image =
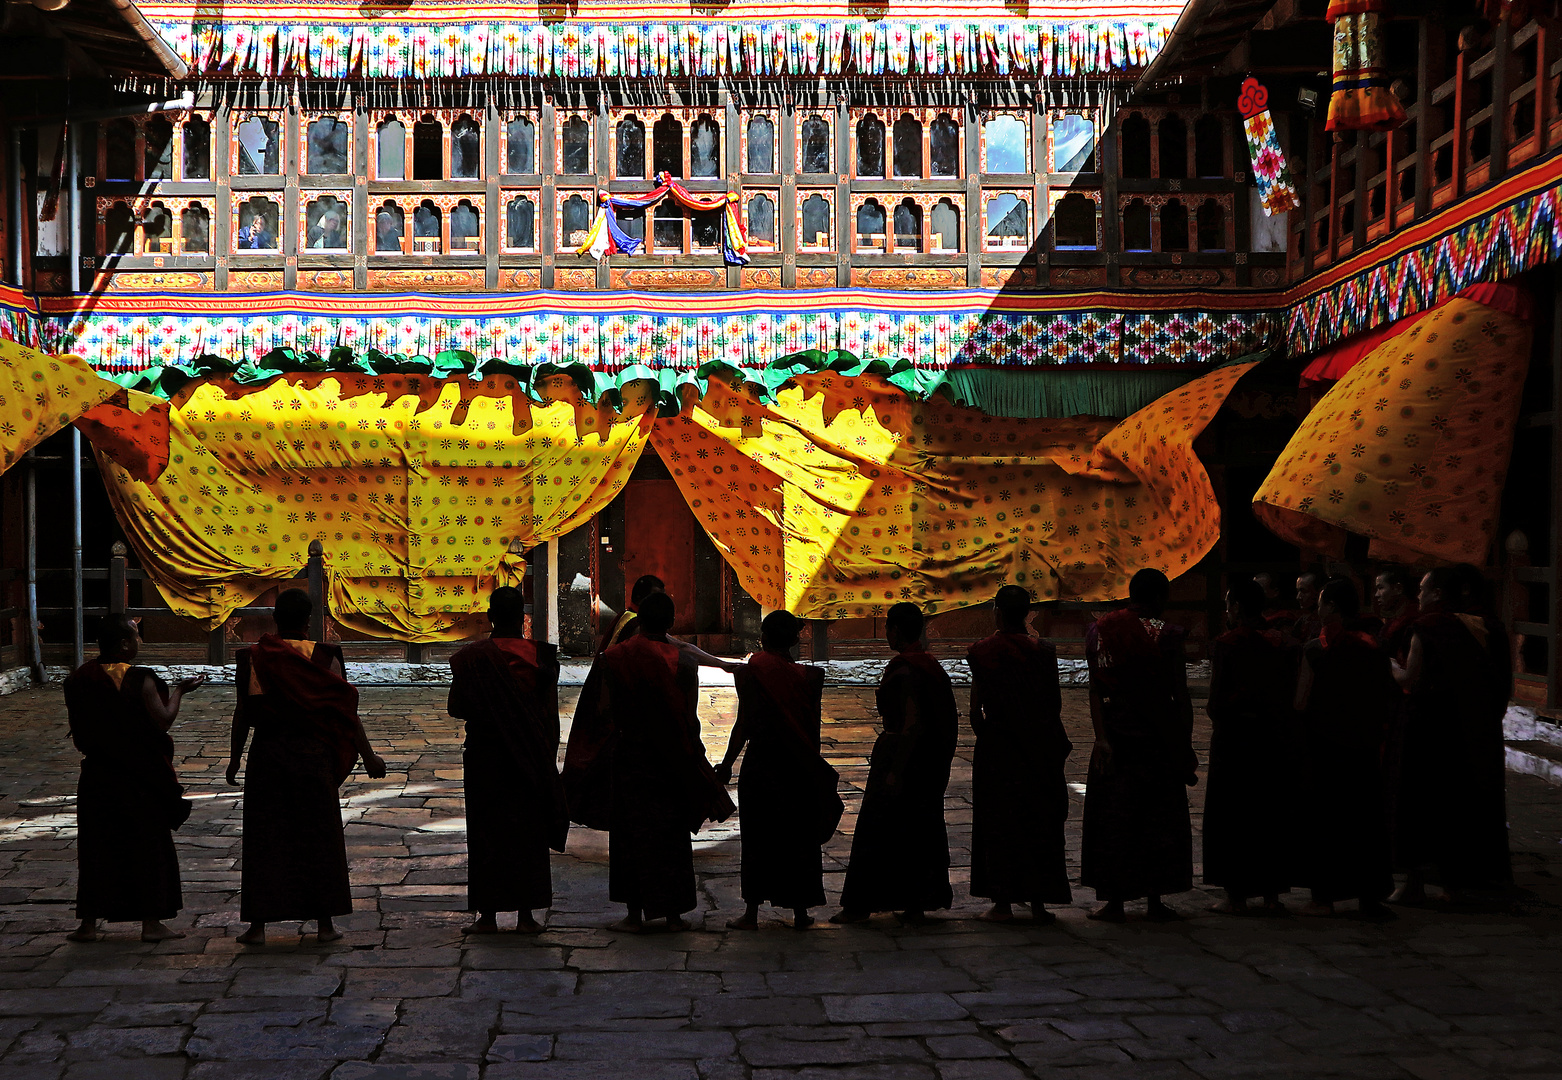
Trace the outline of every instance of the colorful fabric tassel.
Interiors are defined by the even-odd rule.
[[[1272,216],[1298,209],[1300,204],[1267,104],[1267,89],[1251,76],[1243,82],[1237,107],[1243,119],[1255,180],[1266,216]]]
[[[1388,130],[1404,123],[1406,115],[1402,105],[1389,88],[1384,57],[1384,46],[1381,23],[1388,11],[1388,0],[1332,0],[1326,14],[1333,24],[1333,79],[1326,128],[1330,130]]]

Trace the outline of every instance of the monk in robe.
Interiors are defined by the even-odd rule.
[[[1296,578],[1296,596],[1299,615],[1289,629],[1293,641],[1299,645],[1305,645],[1318,637],[1322,622],[1318,608],[1320,591],[1325,582],[1324,572],[1316,566],[1305,570]]]
[[[1391,899],[1401,903],[1425,902],[1425,881],[1438,880],[1450,900],[1462,902],[1468,889],[1507,887],[1511,882],[1505,799],[1505,751],[1503,721],[1511,689],[1511,664],[1505,632],[1481,613],[1477,591],[1483,583],[1475,568],[1438,568],[1423,576],[1419,595],[1421,616],[1415,621],[1405,664],[1394,675],[1406,692],[1403,735],[1395,743],[1390,775],[1396,780],[1389,799],[1395,862],[1407,873],[1407,882]]]
[[[1227,630],[1211,645],[1212,675],[1207,710],[1212,727],[1203,828],[1203,882],[1224,889],[1228,898],[1210,908],[1219,913],[1244,915],[1250,897],[1262,897],[1264,913],[1283,914],[1279,894],[1290,889],[1295,860],[1291,826],[1294,793],[1292,699],[1296,678],[1295,652],[1279,631],[1269,629],[1263,611],[1264,593],[1256,581],[1238,581],[1227,591]]]
[[[1056,917],[1044,909],[1045,904],[1068,904],[1072,897],[1066,866],[1064,825],[1068,815],[1068,793],[1062,770],[1073,747],[1064,730],[1056,649],[1044,640],[1031,636],[1026,625],[1032,595],[1022,587],[1007,584],[999,590],[993,603],[997,632],[969,648],[967,659],[972,679],[970,717],[976,739],[973,760],[971,895],[993,901],[984,918],[1004,923],[1013,919],[1013,903],[1028,904],[1037,923],[1052,923]]]
[[[204,676],[183,679],[171,689],[149,668],[133,665],[141,644],[137,624],[122,614],[104,617],[99,636],[100,655],[69,675],[63,685],[72,741],[83,755],[78,790],[78,882],[76,912],[81,924],[67,938],[75,942],[99,941],[98,921],[140,921],[142,941],[156,942],[184,937],[162,923],[182,910],[180,873],[172,833],[190,814],[173,763],[174,744],[167,733],[179,711],[183,696],[202,684]]]
[[[531,911],[552,907],[550,849],[564,852],[568,830],[568,811],[556,763],[560,732],[557,688],[559,669],[556,646],[524,637],[525,600],[520,590],[507,586],[494,589],[489,600],[490,637],[462,648],[451,658],[452,680],[447,709],[451,716],[465,721],[464,776],[468,848],[468,909],[479,916],[463,933],[497,934],[497,913],[516,911],[518,932],[536,934],[543,930]]]
[[[745,914],[728,922],[730,929],[758,930],[758,909],[763,902],[793,911],[793,928],[804,929],[813,924],[808,908],[825,903],[819,829],[822,802],[836,787],[838,776],[820,755],[823,669],[796,663],[790,655],[799,638],[802,621],[782,609],[768,614],[761,624],[762,650],[736,673],[738,712],[725,756],[716,769],[717,778],[728,784],[740,754],[744,755],[739,781],[741,861],[741,894],[746,904]]]
[[[1408,655],[1413,628],[1420,615],[1417,593],[1418,582],[1406,567],[1390,564],[1382,568],[1375,577],[1374,599],[1382,626],[1374,633],[1379,646],[1398,664],[1402,667]]]
[[[1372,919],[1392,917],[1381,901],[1393,889],[1381,765],[1387,722],[1397,694],[1388,659],[1368,632],[1353,628],[1360,609],[1355,583],[1342,578],[1327,582],[1320,595],[1321,635],[1305,647],[1297,683],[1295,707],[1302,719],[1306,776],[1302,798],[1303,863],[1300,878],[1311,889],[1311,901],[1303,909],[1303,915],[1331,915],[1340,900],[1357,899],[1361,914]]]
[[[610,716],[614,741],[609,832],[609,896],[613,901],[625,904],[628,914],[611,928],[640,933],[646,919],[663,919],[669,931],[689,928],[682,915],[698,906],[691,837],[707,820],[724,821],[735,808],[704,754],[697,715],[698,667],[694,658],[667,638],[674,616],[673,600],[657,591],[640,602],[637,633],[604,652],[603,703]]]
[[[830,921],[837,923],[864,923],[877,911],[899,911],[898,919],[911,926],[927,923],[926,911],[951,907],[953,898],[944,799],[958,737],[958,708],[947,672],[925,649],[923,612],[911,602],[892,605],[886,617],[886,642],[897,655],[885,667],[877,693],[877,706],[884,728],[874,745],[842,894],[842,909]]]
[[[241,916],[250,926],[237,940],[244,945],[264,945],[267,922],[317,920],[317,941],[324,943],[342,938],[332,919],[352,911],[339,790],[360,757],[370,778],[384,778],[387,766],[370,745],[357,713],[358,690],[346,680],[341,647],[309,639],[310,597],[302,590],[290,589],[281,593],[272,612],[277,630],[237,653],[236,698],[227,780],[235,784],[251,729],[255,732],[245,768],[242,845]]]
[[[1146,897],[1148,919],[1158,922],[1181,918],[1160,898],[1192,888],[1192,834],[1186,787],[1197,783],[1197,759],[1192,747],[1192,709],[1186,679],[1184,630],[1162,619],[1171,586],[1162,572],[1145,568],[1130,580],[1128,607],[1102,616],[1087,631],[1086,656],[1090,674],[1090,703],[1095,742],[1089,768],[1084,809],[1081,883],[1094,889],[1102,904],[1087,917],[1112,922],[1125,921],[1124,902]]]

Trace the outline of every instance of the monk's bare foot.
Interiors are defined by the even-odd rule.
[[[1387,899],[1387,903],[1403,906],[1420,906],[1428,903],[1428,896],[1423,885],[1406,883],[1408,884],[1394,890]]]
[[[679,932],[686,931],[690,929],[691,924],[679,916],[670,916],[665,919],[664,928],[667,932]]]
[[[1121,902],[1107,902],[1100,907],[1088,913],[1087,918],[1091,920],[1115,923],[1121,923],[1126,922],[1126,916]]]
[[[264,924],[254,924],[236,939],[239,944],[261,946],[266,944],[266,937]]]
[[[462,928],[463,935],[486,935],[497,934],[499,930],[495,916],[489,915],[481,915],[476,921]]]
[[[814,925],[815,921],[805,909],[795,909],[794,914],[793,929],[804,930]]]
[[[141,935],[141,941],[149,943],[154,943],[185,938],[185,934],[172,930],[160,922],[155,921],[150,923],[144,923]]]
[[[735,930],[750,931],[758,931],[758,925],[757,919],[746,914],[730,920],[725,924],[727,928]]]
[[[95,922],[84,922],[78,928],[66,936],[67,941],[79,943],[93,943],[101,940],[103,935],[98,932]]]
[[[537,935],[544,932],[545,927],[528,914],[523,913],[522,917],[518,918],[516,933],[528,935]]]
[[[1316,901],[1310,901],[1300,909],[1299,914],[1306,917],[1332,917],[1335,913],[1333,903],[1323,903]]]
[[[644,925],[640,919],[632,919],[627,917],[607,926],[610,931],[638,934],[644,932]]]
[[[1146,917],[1147,921],[1162,923],[1182,921],[1183,917],[1173,909],[1163,903],[1157,901],[1149,904],[1147,910]]]
[[[1213,913],[1240,916],[1249,914],[1250,909],[1245,901],[1224,900],[1209,905],[1207,910]]]
[[[332,928],[322,927],[317,929],[316,940],[320,944],[335,942],[343,938],[343,932]]]
[[[996,903],[979,917],[986,921],[1004,923],[1013,921],[1014,917],[1011,905],[1006,903]]]
[[[860,924],[870,921],[871,913],[843,909],[828,919],[830,923],[840,925]]]

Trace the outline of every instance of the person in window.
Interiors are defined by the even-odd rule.
[[[376,250],[380,252],[399,252],[401,248],[401,230],[395,218],[389,211],[381,210],[376,214]]]
[[[346,246],[345,239],[341,226],[341,215],[334,210],[328,210],[319,218],[310,247],[314,249],[329,250],[343,250]]]
[[[247,215],[247,223],[238,231],[238,240],[240,249],[265,250],[276,249],[275,235],[268,230],[262,212],[252,208]]]

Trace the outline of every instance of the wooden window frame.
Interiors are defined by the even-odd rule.
[[[648,123],[647,110],[638,108],[615,107],[608,110],[608,148],[609,168],[606,173],[612,180],[653,181],[653,156],[652,127],[654,120]],[[634,117],[642,125],[643,157],[644,175],[637,177],[618,174],[619,125],[624,119]],[[661,118],[659,111],[656,118]]]
[[[748,232],[749,219],[748,214],[750,200],[762,195],[773,203],[775,217],[776,237],[773,242],[757,242],[748,234],[749,247],[751,251],[757,250],[763,253],[776,253],[782,250],[782,238],[784,234],[782,225],[780,188],[755,187],[743,189],[740,202],[741,218],[746,236]]]
[[[311,189],[299,192],[299,220],[296,252],[302,257],[338,257],[355,254],[358,249],[355,242],[358,224],[352,220],[353,191],[349,189]],[[348,219],[343,228],[347,242],[345,248],[329,249],[313,249],[307,245],[308,229],[308,205],[324,197],[332,197],[346,206]],[[362,223],[366,229],[368,223]]]
[[[325,183],[356,175],[356,114],[351,111],[338,110],[300,111],[298,118],[297,177],[301,183]],[[311,173],[307,171],[309,130],[313,123],[322,119],[333,119],[348,125],[347,171],[340,173]]]
[[[1103,164],[1102,147],[1103,133],[1101,111],[1098,107],[1061,107],[1047,109],[1044,114],[1045,122],[1045,141],[1044,174],[1051,176],[1066,176],[1095,175],[1101,173]],[[1094,133],[1094,147],[1095,169],[1076,172],[1063,172],[1054,168],[1055,163],[1054,124],[1057,119],[1068,115],[1082,116],[1090,120]],[[1152,145],[1155,140],[1155,126],[1152,121]],[[1154,167],[1152,156],[1152,172]]]
[[[854,255],[888,255],[893,253],[893,210],[906,196],[892,192],[852,193],[849,201],[850,253]],[[861,246],[856,221],[859,210],[870,201],[875,202],[885,213],[885,231],[882,247],[877,248]]]
[[[980,195],[980,230],[982,238],[982,252],[987,253],[1023,253],[1029,250],[1034,243],[1040,226],[1037,221],[1035,201],[1032,189],[1007,187],[1003,188],[982,188]],[[1026,206],[1027,226],[1027,235],[1020,246],[994,245],[991,240],[987,225],[988,206],[993,200],[1004,195],[1013,195]]]
[[[456,183],[479,183],[487,179],[486,157],[486,144],[488,140],[485,108],[447,110],[443,134],[443,157],[442,166],[443,180]],[[477,173],[473,176],[455,176],[453,170],[453,127],[464,116],[475,123],[479,140]]]
[[[782,121],[780,110],[763,108],[741,109],[738,114],[739,140],[738,152],[739,156],[738,174],[749,176],[769,176],[780,175],[785,171],[782,167],[781,147]],[[762,116],[772,123],[773,150],[772,157],[774,168],[768,173],[751,173],[747,168],[749,138],[748,133],[751,120]]]
[[[285,150],[287,143],[287,112],[281,109],[250,109],[230,113],[227,135],[229,146],[229,176],[242,183],[272,178],[282,179],[290,175],[289,164]],[[272,120],[278,125],[279,159],[279,171],[275,173],[241,174],[239,170],[239,152],[240,146],[238,132],[241,125],[252,119]]]
[[[370,182],[403,182],[411,179],[406,175],[411,172],[413,124],[408,122],[409,114],[395,109],[366,113],[368,144],[367,174]],[[393,119],[403,125],[403,177],[381,177],[378,172],[380,130],[383,124]]]
[[[588,220],[586,228],[588,233],[598,211],[595,188],[556,188],[554,198],[554,222],[555,252],[561,254],[573,254],[578,244],[570,244],[563,233],[563,208],[571,196],[578,195],[584,199],[588,208]],[[649,246],[649,236],[647,242]]]
[[[798,186],[796,190],[795,198],[796,204],[794,230],[795,251],[799,254],[834,254],[837,250],[838,211],[835,187],[808,187]],[[828,245],[823,247],[806,243],[804,239],[802,215],[805,203],[816,194],[824,198],[829,208],[830,216],[830,226],[827,231]],[[853,221],[853,235],[855,235],[855,222]]]
[[[849,176],[852,180],[917,181],[951,182],[966,177],[964,154],[966,145],[965,109],[956,107],[856,108],[848,109],[850,166]],[[885,124],[884,173],[882,177],[861,176],[858,171],[858,125],[870,114]],[[913,176],[899,176],[894,173],[894,124],[908,115],[916,120],[921,127],[921,158],[920,173]],[[948,115],[955,122],[957,130],[956,173],[948,176],[933,176],[931,170],[931,123],[941,115]]]
[[[793,171],[798,177],[820,178],[840,175],[836,143],[836,113],[830,108],[794,110],[793,128],[794,132],[794,150]],[[804,173],[802,167],[803,145],[802,127],[806,121],[814,118],[823,119],[826,124],[831,168],[824,173]],[[854,172],[855,160],[855,126],[853,126],[853,139],[851,147],[853,168],[847,174]],[[803,182],[816,183],[821,181],[810,179]]]
[[[964,234],[967,223],[964,193],[959,192],[926,192],[913,196],[923,208],[923,254],[930,255],[949,256],[965,253]],[[957,247],[953,250],[944,249],[934,250],[932,241],[933,233],[932,213],[937,204],[948,201],[959,217],[959,226],[956,231]]]
[[[893,133],[893,121],[886,119],[887,110],[872,108],[848,110],[849,137],[848,142],[848,177],[852,180],[887,181],[892,179],[893,163],[891,158]],[[883,172],[881,176],[865,176],[859,173],[859,126],[869,116],[873,116],[884,125]],[[855,235],[855,221],[851,232]]]
[[[424,195],[397,195],[371,194],[366,205],[366,220],[364,226],[366,230],[365,253],[369,258],[397,259],[411,254],[411,227],[413,210],[425,199]],[[377,242],[378,238],[374,226],[378,213],[387,204],[393,204],[403,212],[403,228],[399,251],[389,252],[379,250]]]
[[[211,143],[215,140],[217,127],[213,113],[205,108],[162,112],[141,116],[113,118],[99,123],[97,135],[96,178],[104,182],[125,183],[129,182],[146,183],[187,182],[184,172],[185,125],[193,118],[204,120],[208,127],[208,176],[195,178],[189,182],[208,183],[216,179],[214,156],[211,152]],[[131,178],[115,178],[111,181],[107,176],[107,137],[108,125],[121,120],[128,120],[135,130],[134,143],[135,176]],[[172,175],[163,178],[149,179],[146,174],[147,129],[153,122],[168,122],[173,128],[171,152]]]
[[[510,255],[538,255],[544,250],[540,240],[544,234],[542,212],[541,190],[533,188],[504,188],[499,193],[500,204],[498,226],[500,253]],[[508,244],[508,212],[511,201],[521,197],[528,198],[534,205],[534,245],[530,248],[515,247]]]
[[[236,192],[230,202],[230,255],[258,258],[282,256],[284,247],[282,242],[286,207],[286,202],[283,191],[278,189],[261,189]],[[239,248],[240,215],[249,205],[252,199],[257,198],[272,202],[278,206],[278,224],[275,247],[264,249]]]
[[[1034,115],[1031,111],[1022,109],[992,108],[982,110],[977,117],[976,130],[979,146],[979,169],[981,175],[1017,176],[1034,174],[1034,154],[1035,140]],[[1018,119],[1024,128],[1025,136],[1024,160],[1027,168],[1019,173],[995,173],[988,168],[988,147],[985,128],[988,121],[1002,118]],[[1048,150],[1050,155],[1050,124]]]
[[[540,176],[544,173],[542,157],[543,137],[544,128],[540,111],[532,109],[514,109],[499,112],[497,122],[497,137],[499,144],[499,166],[498,171],[501,176]],[[510,123],[520,119],[526,119],[532,123],[534,131],[534,143],[533,152],[535,168],[532,173],[514,174],[508,172],[509,128]]]
[[[1052,188],[1048,192],[1048,213],[1046,222],[1054,224],[1051,246],[1052,251],[1092,251],[1101,252],[1104,248],[1104,222],[1101,191],[1094,189],[1081,190],[1077,189]],[[1095,243],[1093,247],[1074,245],[1059,246],[1057,242],[1055,224],[1056,208],[1061,201],[1071,195],[1076,195],[1089,199],[1095,207]],[[1151,219],[1158,222],[1158,214]]]
[[[553,159],[552,175],[570,184],[584,183],[599,173],[598,164],[596,160],[595,129],[596,113],[585,110],[572,109],[566,110],[561,109],[555,113],[554,132],[555,153]],[[587,123],[587,167],[584,173],[575,174],[563,172],[564,160],[562,138],[564,127],[570,120],[579,118]],[[651,163],[649,157],[647,163],[648,170]]]

